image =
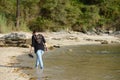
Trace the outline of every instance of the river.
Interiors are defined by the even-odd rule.
[[[40,80],[44,79],[47,80],[120,80],[120,45],[79,45],[77,46],[66,46],[56,49],[49,51],[49,53],[44,54],[44,56],[43,58],[45,67],[41,74],[37,74],[40,75],[41,75],[42,78]]]

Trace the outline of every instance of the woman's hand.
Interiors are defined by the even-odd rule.
[[[47,43],[44,44],[45,48],[45,52],[46,51],[48,50],[47,45]]]
[[[47,49],[49,48],[45,47],[45,51],[49,50]]]

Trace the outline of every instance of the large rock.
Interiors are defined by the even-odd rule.
[[[31,44],[31,40],[30,39],[27,39],[27,36],[24,34],[23,33],[11,33],[4,36],[3,37],[0,37],[0,46],[28,47],[28,45],[30,45]],[[22,46],[21,45],[22,45]],[[24,45],[24,46],[23,46]]]
[[[120,38],[120,31],[117,31],[112,34],[113,35]]]
[[[4,36],[4,39],[8,39],[15,40],[26,39],[26,35],[21,33],[11,33],[9,34]]]

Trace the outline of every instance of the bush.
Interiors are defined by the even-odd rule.
[[[104,2],[104,0],[78,0],[84,3],[85,4],[92,5],[99,4]]]
[[[29,31],[30,31],[30,30],[27,25],[27,23],[23,20],[20,21],[19,30],[22,31],[27,31],[25,32]]]
[[[11,24],[7,25],[7,20],[4,15],[0,15],[0,33],[5,33],[11,31],[12,31],[12,25]]]

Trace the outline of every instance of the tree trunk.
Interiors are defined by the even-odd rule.
[[[16,7],[16,24],[15,25],[18,30],[19,27],[19,18],[20,14],[19,5],[19,0],[17,0]]]

